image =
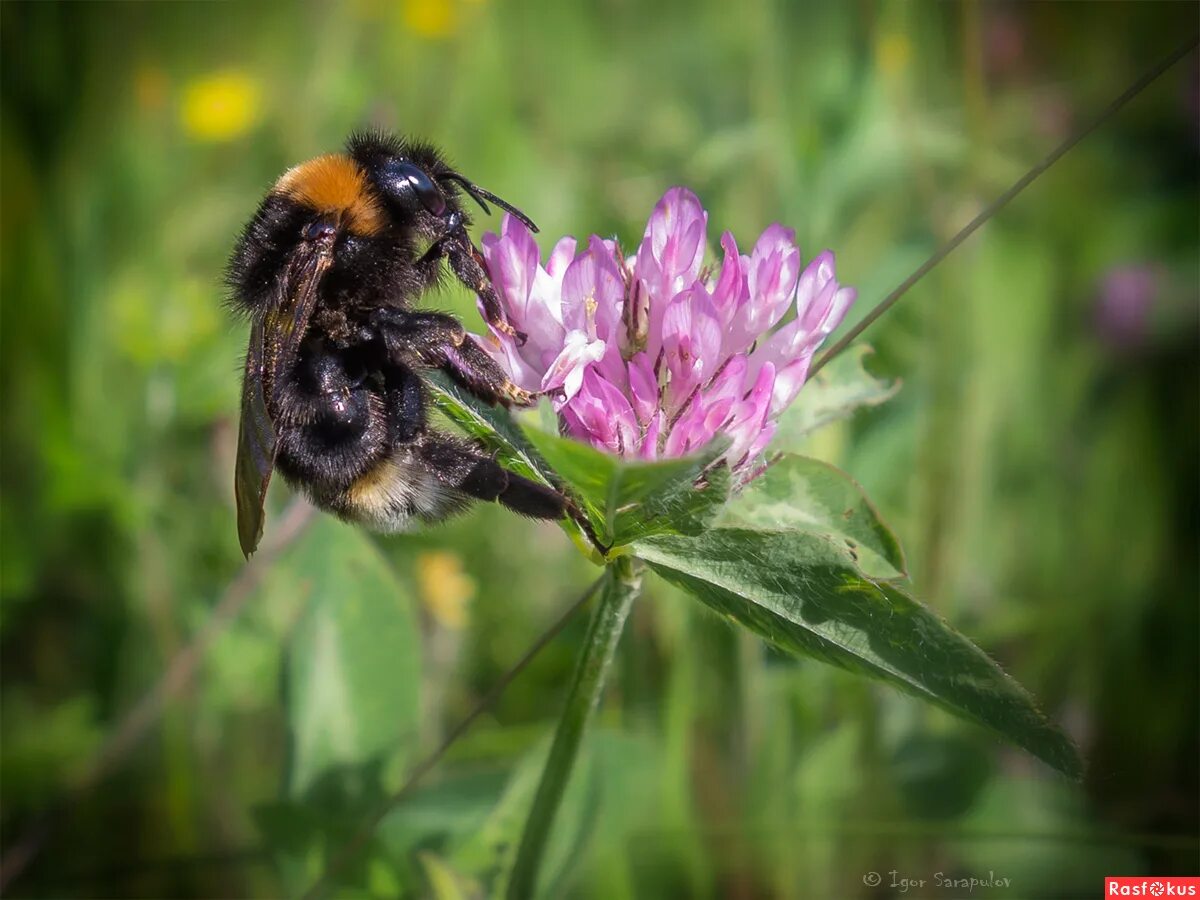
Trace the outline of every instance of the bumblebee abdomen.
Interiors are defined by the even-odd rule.
[[[407,530],[417,524],[438,521],[462,508],[467,498],[443,483],[406,448],[399,447],[376,463],[335,496],[328,498],[327,507],[343,519],[361,524],[376,531],[388,533]]]
[[[367,472],[380,461],[386,451],[384,442],[370,431],[349,432],[340,427],[321,424],[289,428],[280,438],[277,468],[291,482],[305,487],[318,503],[323,496],[331,496],[344,489],[358,477]]]
[[[387,455],[390,444],[390,430],[384,398],[361,373],[356,374],[344,354],[332,352],[319,340],[307,345],[298,363],[275,387],[274,409],[279,427],[278,469],[290,481],[307,486],[314,499],[338,493]]]

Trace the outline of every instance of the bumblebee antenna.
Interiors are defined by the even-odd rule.
[[[463,176],[457,173],[452,172],[441,175],[441,179],[453,181],[458,184],[476,201],[487,215],[491,212],[486,201],[490,201],[498,207],[512,214],[525,224],[532,232],[538,233],[539,229],[533,221],[523,212],[492,193],[471,182]]]

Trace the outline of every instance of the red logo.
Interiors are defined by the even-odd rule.
[[[1136,897],[1141,898],[1171,898],[1182,897],[1200,898],[1200,877],[1120,876],[1122,877],[1106,877],[1104,898]]]

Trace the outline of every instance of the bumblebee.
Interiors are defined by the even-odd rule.
[[[482,257],[468,236],[463,193],[489,212],[488,201],[510,212],[537,231],[526,215],[456,172],[437,149],[425,143],[380,133],[352,135],[344,153],[321,156],[287,170],[275,183],[238,239],[228,269],[232,305],[251,320],[245,364],[235,478],[239,540],[247,558],[256,548],[263,532],[265,495],[274,469],[321,508],[377,531],[391,532],[442,519],[475,499],[497,501],[515,512],[539,519],[559,519],[569,511],[562,493],[512,473],[467,441],[430,427],[424,372],[439,368],[483,400],[512,407],[533,404],[534,396],[514,385],[452,315],[413,308],[419,298],[442,280],[444,265],[480,298],[485,318],[520,341],[525,338],[507,323]]]

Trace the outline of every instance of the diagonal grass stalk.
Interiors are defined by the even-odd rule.
[[[814,363],[808,374],[809,379],[818,372],[891,308],[904,295],[976,231],[999,212],[1076,145],[1111,118],[1162,75],[1196,48],[1200,41],[1200,35],[1193,35],[1179,47],[1156,64],[1092,119],[1073,133],[1029,170],[1002,194],[992,201],[974,218],[936,251],[819,358]]]
[[[222,593],[208,619],[191,640],[172,657],[159,678],[121,718],[72,784],[33,821],[19,838],[4,848],[0,861],[0,894],[4,893],[35,859],[56,828],[76,810],[82,798],[124,765],[179,695],[191,685],[211,647],[239,617],[255,595],[255,587],[274,561],[309,525],[315,511],[308,503],[297,499],[286,509],[273,536],[251,563],[243,567]]]

